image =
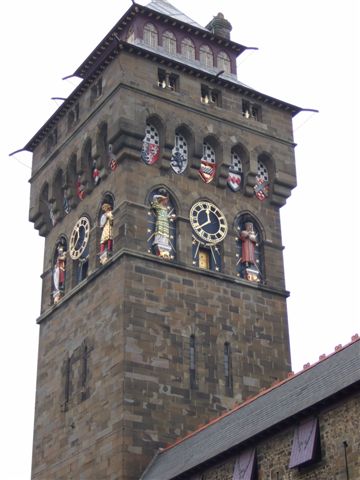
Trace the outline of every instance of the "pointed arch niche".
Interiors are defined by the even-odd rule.
[[[269,197],[270,189],[270,175],[269,170],[270,172],[271,161],[270,157],[265,153],[261,153],[257,158],[257,168],[256,183],[254,187],[254,193],[258,200],[262,201]]]
[[[232,191],[237,192],[242,190],[244,185],[244,181],[245,171],[249,160],[249,156],[247,151],[240,143],[232,148],[230,156],[230,161],[229,174],[227,184]]]
[[[194,142],[192,132],[185,126],[180,126],[175,132],[174,145],[170,162],[171,167],[176,174],[180,174],[184,173],[188,165],[189,155],[189,149],[193,150],[193,146]]]
[[[113,242],[114,236],[113,232],[114,218],[113,214],[115,201],[113,193],[109,193],[104,194],[102,198],[100,208],[98,214],[97,225],[99,226],[98,230],[99,232],[97,237],[98,241],[99,249],[99,259],[101,266],[108,262],[112,255],[113,251]]]
[[[168,261],[173,261],[176,257],[176,206],[174,198],[166,188],[162,187],[157,187],[151,191],[148,197],[148,203],[150,207],[148,214],[147,244],[148,252]]]
[[[237,276],[251,282],[258,283],[264,283],[264,262],[263,235],[261,226],[255,217],[250,213],[246,212],[239,216],[235,223],[237,233],[236,240],[236,266]]]
[[[56,304],[61,300],[65,293],[66,281],[66,264],[68,247],[68,243],[66,238],[63,234],[56,242],[54,250],[52,263],[51,294],[51,303]]]
[[[143,162],[147,165],[151,165],[158,161],[160,157],[160,136],[159,132],[161,128],[161,121],[154,117],[148,119],[145,126],[145,134],[142,147],[141,154],[141,158]]]

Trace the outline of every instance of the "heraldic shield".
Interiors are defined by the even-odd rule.
[[[150,165],[154,164],[159,158],[160,150],[158,145],[145,141],[144,140],[141,154],[141,158],[144,162],[145,164]]]
[[[141,158],[145,164],[150,165],[154,164],[158,160],[160,156],[159,135],[157,129],[152,125],[148,123],[146,126],[145,135],[143,140],[143,144],[141,154]]]
[[[209,183],[214,179],[216,171],[216,164],[214,163],[208,162],[204,160],[201,160],[201,164],[200,168],[199,173],[201,177],[205,183]]]
[[[241,187],[242,175],[242,174],[235,171],[230,167],[229,170],[229,174],[227,182],[229,187],[235,192],[239,191]]]
[[[254,187],[255,194],[258,199],[262,201],[266,199],[269,195],[269,182],[261,178],[262,179],[257,179],[257,183]]]

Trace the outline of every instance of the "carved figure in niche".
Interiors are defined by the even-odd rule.
[[[108,147],[108,162],[109,168],[113,171],[117,168],[118,164],[117,163],[116,158],[113,152],[113,149],[111,144],[109,144]]]
[[[55,255],[53,271],[53,300],[54,304],[58,303],[64,294],[65,288],[66,260],[67,249],[66,246],[66,242],[63,237],[58,243],[56,247],[56,251]]]
[[[240,276],[245,279],[254,282],[260,282],[260,271],[258,265],[259,261],[257,249],[258,245],[258,233],[254,230],[254,226],[252,222],[245,222],[242,230],[240,226],[240,233],[239,238],[241,245],[241,253],[239,259],[238,264],[240,264]]]
[[[93,160],[92,169],[92,177],[94,185],[97,186],[100,182],[101,178],[100,176],[100,172],[98,168],[97,169],[97,164],[96,160]]]
[[[81,200],[83,200],[84,199],[86,194],[84,188],[84,187],[81,182],[81,177],[82,176],[78,175],[76,183],[76,191],[77,197]]]
[[[104,203],[102,206],[102,214],[100,220],[100,226],[102,230],[100,242],[100,263],[105,264],[108,260],[112,252],[113,244],[113,219],[112,206],[108,203]]]
[[[174,247],[171,241],[172,237],[170,232],[172,228],[171,224],[176,217],[173,209],[169,204],[169,197],[168,192],[164,189],[159,189],[157,193],[154,194],[151,203],[151,208],[155,216],[155,223],[154,230],[149,240],[152,239],[152,247],[156,255],[164,259],[169,260],[174,258],[173,251],[174,253]]]

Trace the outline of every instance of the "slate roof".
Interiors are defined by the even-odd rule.
[[[149,8],[171,17],[181,22],[189,24],[194,27],[201,30],[208,31],[206,29],[196,22],[180,11],[172,5],[166,0],[152,0],[149,4],[145,5]]]
[[[153,11],[157,11],[161,15],[175,19],[180,24],[190,24],[195,29],[199,29],[215,41],[224,42],[238,54],[250,48],[229,40],[214,36],[212,32],[199,25],[165,0],[152,0],[148,6],[143,6],[134,1],[132,5],[98,45],[75,71],[72,75],[84,79],[22,149],[14,151],[11,155],[23,150],[33,152],[37,146],[76,102],[81,95],[89,86],[94,79],[118,54],[121,49],[132,49],[131,44],[119,39],[122,31],[126,30],[137,14],[149,14]],[[301,111],[308,110],[282,101],[261,93],[243,84],[233,75],[222,74],[223,86],[234,86],[239,92],[253,97],[290,112],[293,116]],[[184,60],[173,56],[169,57],[165,52],[153,51],[150,47],[143,45],[133,45],[139,55],[143,51],[153,53],[158,57],[163,57],[175,63],[181,63],[184,67]],[[205,69],[197,64],[192,65],[190,61],[188,66],[197,72],[201,70],[218,81],[215,69]]]
[[[355,335],[352,342],[344,347],[339,346],[334,353],[311,366],[307,365],[304,370],[250,399],[236,408],[169,447],[159,452],[142,476],[140,480],[168,480],[173,479],[197,466],[223,454],[228,451],[257,436],[315,406],[321,402],[329,401],[334,396],[344,392],[352,387],[360,388],[360,336]]]

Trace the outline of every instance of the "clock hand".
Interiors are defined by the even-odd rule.
[[[210,214],[210,210],[208,207],[206,210],[207,222],[206,220],[203,224],[199,225],[200,227],[201,228],[210,223],[211,223]]]
[[[199,223],[199,227],[202,228],[206,225],[212,222],[211,221],[209,218],[207,221],[206,221],[202,224],[200,225]]]

